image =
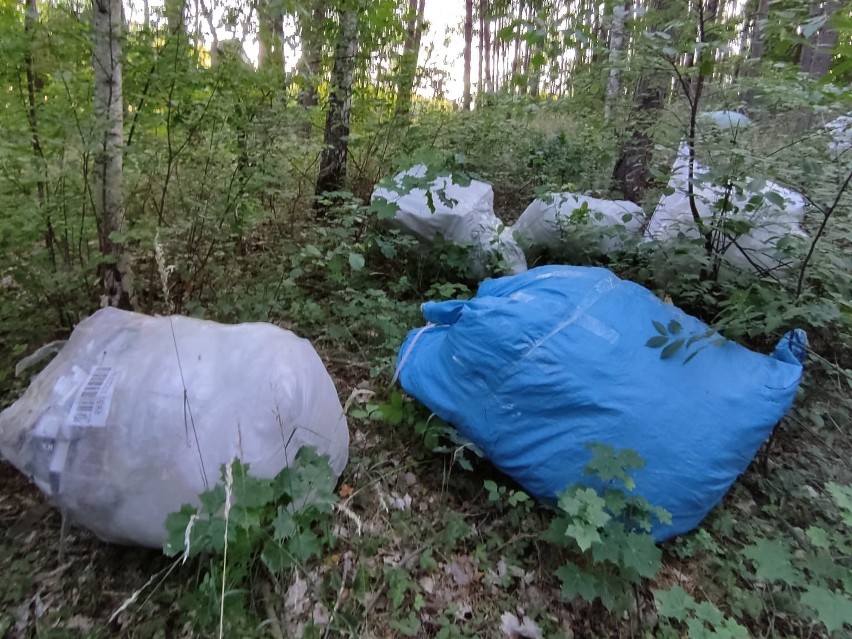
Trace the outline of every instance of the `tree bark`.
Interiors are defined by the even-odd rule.
[[[490,10],[488,0],[480,0],[480,10],[483,14],[484,70],[485,92],[493,92],[494,88],[491,61],[492,57],[491,20]]]
[[[357,51],[358,12],[353,9],[345,9],[340,14],[340,28],[335,50],[328,107],[324,135],[324,148],[322,153],[315,194],[319,195],[325,192],[340,190],[343,186],[346,175],[346,161],[350,123],[350,116],[356,49]]]
[[[101,276],[105,291],[104,301],[106,305],[130,308],[133,300],[131,268],[123,244],[112,235],[122,230],[124,225],[122,174],[123,105],[122,94],[121,0],[93,0],[92,31],[95,130],[98,137],[98,149],[95,156],[92,192],[98,227],[98,236],[101,253],[106,258],[101,266]]]
[[[165,0],[164,7],[168,30],[170,34],[175,35],[185,32],[185,26],[184,22],[185,14],[185,4],[186,0]],[[96,0],[99,4],[101,0]]]
[[[24,22],[25,32],[28,37],[26,46],[25,59],[27,86],[28,117],[34,161],[39,165],[40,174],[44,169],[46,164],[40,139],[38,121],[38,106],[44,83],[42,76],[38,73],[33,53],[35,43],[34,36],[35,27],[39,20],[39,12],[36,0],[24,0],[25,13]],[[44,235],[46,248],[53,268],[56,269],[55,240],[55,234],[50,214],[47,208],[47,185],[45,179],[40,175],[36,182],[36,187],[38,207],[43,212],[45,224]]]
[[[318,91],[319,77],[322,59],[322,48],[323,24],[325,20],[325,0],[313,0],[311,12],[301,14],[299,18],[301,46],[302,50],[298,68],[302,84],[302,89],[299,94],[298,101],[303,108],[310,108],[318,105]]]
[[[284,14],[281,8],[281,3],[275,0],[258,0],[257,4],[258,24],[258,69],[272,68],[279,70],[283,75],[285,71],[285,60],[283,35],[283,24]]]
[[[473,0],[465,0],[464,44],[463,61],[464,65],[463,76],[463,95],[462,106],[464,110],[470,110],[471,106],[471,70],[472,48],[472,28],[473,6]]]
[[[821,78],[827,74],[830,69],[832,58],[832,52],[837,40],[837,33],[834,27],[827,21],[812,37],[809,43],[804,46],[800,62],[800,71],[816,79]],[[842,0],[829,0],[824,2],[819,0],[813,0],[810,14],[812,18],[824,17],[828,19],[842,6]],[[802,134],[810,128],[812,122],[813,110],[805,107],[800,112],[796,128],[796,134]]]
[[[608,121],[611,117],[613,109],[618,97],[620,86],[620,71],[618,64],[623,44],[626,18],[631,9],[632,0],[628,0],[622,4],[617,4],[613,6],[612,23],[610,32],[609,55],[610,72],[606,91],[604,116]]]
[[[662,109],[672,81],[672,74],[663,69],[653,68],[641,74],[634,95],[634,107],[632,117],[618,158],[613,171],[613,180],[626,198],[639,204],[650,181],[650,165],[653,148],[653,127]],[[667,13],[670,8],[676,8],[680,0],[652,0],[650,8],[651,22],[646,28],[652,31],[661,28],[669,22]],[[677,36],[670,27],[666,31],[672,40]]]
[[[399,62],[397,85],[397,98],[395,106],[395,117],[406,119],[409,113],[417,70],[417,65],[424,24],[425,0],[409,0],[409,15],[403,52]]]

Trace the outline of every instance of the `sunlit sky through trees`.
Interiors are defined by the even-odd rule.
[[[445,96],[452,100],[460,99],[462,92],[462,63],[463,45],[462,24],[464,13],[464,2],[459,0],[426,0],[425,17],[428,22],[428,30],[423,37],[419,64],[432,66],[448,72],[444,86]],[[214,20],[218,22],[217,36],[220,41],[234,38],[242,40],[245,53],[252,62],[257,62],[258,48],[255,12],[249,13],[250,3],[239,3],[240,8],[233,27],[228,26],[225,19],[227,7],[217,6],[213,9]],[[189,28],[200,32],[209,44],[212,40],[205,18],[196,15],[195,5],[207,6],[207,2],[201,3],[196,0],[188,0]],[[295,67],[300,51],[295,24],[291,17],[286,24],[286,34],[290,49],[287,57]],[[141,0],[124,0],[127,19],[132,22],[142,23],[145,3]],[[163,0],[149,0],[148,4],[152,20],[162,20]],[[432,96],[432,89],[426,88],[419,93]],[[474,60],[478,51],[478,43],[474,38]],[[216,0],[207,0],[216,6]]]

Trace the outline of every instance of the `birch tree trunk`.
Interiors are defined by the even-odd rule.
[[[132,274],[127,256],[120,241],[115,240],[113,234],[122,230],[124,225],[122,182],[123,111],[122,92],[121,0],[93,0],[92,31],[95,130],[99,147],[95,155],[92,193],[98,226],[98,236],[101,253],[106,258],[100,269],[105,292],[104,305],[130,308],[132,303]]]
[[[608,121],[612,115],[612,111],[617,100],[620,88],[620,70],[618,65],[623,45],[626,18],[631,9],[631,0],[628,0],[621,5],[614,5],[613,9],[609,56],[610,72],[606,91],[604,116]]]
[[[480,0],[480,11],[483,15],[484,71],[485,92],[493,92],[494,90],[491,61],[493,57],[491,35],[491,18],[488,0]]]
[[[463,60],[464,64],[463,77],[463,95],[462,106],[464,110],[470,110],[471,106],[471,80],[472,36],[473,0],[465,0],[464,44]]]
[[[350,115],[356,51],[357,47],[358,13],[355,9],[347,8],[340,13],[340,28],[335,50],[328,107],[324,135],[324,142],[315,194],[338,190],[342,187],[346,176],[346,161],[350,123]]]

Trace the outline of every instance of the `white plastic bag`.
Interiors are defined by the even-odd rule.
[[[836,156],[840,156],[848,152],[852,147],[852,114],[841,116],[827,123],[825,127],[828,132],[831,139],[828,145],[829,150]]]
[[[746,116],[734,111],[726,110],[712,111],[699,113],[698,118],[699,122],[713,125],[721,130],[742,129],[751,125],[751,120]]]
[[[493,190],[489,184],[472,179],[466,187],[455,182],[451,175],[438,176],[430,183],[428,192],[422,188],[404,188],[403,181],[407,176],[422,178],[427,174],[427,166],[420,164],[394,176],[397,189],[377,188],[372,195],[372,201],[383,200],[398,206],[393,222],[397,228],[422,240],[431,242],[439,235],[454,243],[473,246],[474,274],[481,277],[488,273],[489,255],[497,254],[512,274],[527,270],[525,256],[510,232],[496,216],[493,209]]]
[[[727,194],[733,210],[725,214],[729,219],[747,222],[750,228],[747,233],[724,239],[723,252],[724,258],[738,268],[752,271],[777,269],[786,266],[790,259],[779,249],[779,241],[807,237],[801,227],[807,203],[801,194],[766,180],[760,189],[739,194],[732,191]],[[699,238],[699,233],[692,214],[688,193],[688,147],[682,143],[667,187],[674,192],[662,197],[646,229],[646,238],[660,240],[674,239],[680,235],[691,238]],[[710,220],[727,193],[722,186],[696,182],[694,190],[697,211],[702,219]],[[694,173],[697,178],[709,174],[708,168],[695,161]],[[757,195],[760,203],[752,210],[747,210],[748,202]]]
[[[641,233],[643,212],[639,206],[629,201],[612,201],[568,193],[551,193],[547,199],[535,199],[521,215],[512,230],[523,246],[541,246],[553,250],[572,250],[576,241],[575,237],[582,228],[593,230],[592,236],[593,246],[575,247],[578,249],[604,254],[623,247],[625,232]],[[580,235],[583,242],[589,243],[589,234]]]
[[[339,475],[347,462],[349,434],[334,384],[310,342],[270,324],[225,325],[186,317],[153,317],[107,308],[80,322],[63,350],[36,378],[24,395],[0,415],[0,455],[34,480],[50,499],[76,522],[108,541],[158,547],[165,541],[164,518],[185,503],[198,504],[198,494],[219,482],[221,466],[235,457],[250,465],[252,476],[271,477],[290,464],[301,446],[311,446],[328,455],[334,472]]]

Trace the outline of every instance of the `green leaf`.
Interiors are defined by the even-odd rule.
[[[752,560],[757,578],[763,581],[780,581],[792,584],[796,582],[798,574],[791,564],[791,557],[788,545],[779,540],[761,539],[754,544],[748,546],[743,549],[743,555]]]
[[[274,492],[271,481],[267,479],[259,479],[243,473],[240,474],[243,476],[234,476],[232,485],[233,499],[234,502],[246,508],[254,508],[261,507],[266,505],[274,500]]]
[[[365,259],[363,255],[358,253],[354,253],[350,252],[348,257],[350,266],[353,271],[359,271],[363,269],[365,265]]]
[[[390,202],[382,198],[377,198],[371,203],[370,207],[377,215],[378,219],[382,220],[393,219],[396,215],[399,209],[398,205]]]
[[[801,603],[814,610],[818,618],[830,633],[840,629],[846,624],[852,625],[852,600],[846,597],[820,586],[811,585],[801,597]]]
[[[678,339],[671,343],[662,350],[660,355],[660,359],[668,359],[674,356],[683,345],[685,341],[684,339]]]
[[[562,593],[567,599],[572,600],[578,597],[590,602],[594,601],[598,595],[598,581],[595,576],[584,571],[572,563],[568,563],[557,569],[555,574],[559,579],[562,585]]]
[[[668,336],[668,333],[665,326],[660,322],[658,321],[652,321],[654,328],[661,334],[659,335]]]
[[[810,526],[806,531],[807,536],[815,547],[823,549],[828,549],[830,546],[830,542],[828,534],[824,529],[814,526]]]
[[[681,324],[675,320],[671,320],[668,325],[668,331],[673,335],[679,334],[681,332],[682,328]]]
[[[656,575],[660,567],[662,554],[651,535],[632,533],[627,535],[626,543],[622,548],[622,562],[624,566],[633,570],[641,577],[650,578]]]
[[[261,558],[264,563],[272,573],[279,573],[293,566],[294,564],[293,559],[287,551],[280,545],[276,543],[268,543],[264,548],[261,554]]]
[[[653,348],[659,348],[668,342],[668,337],[660,336],[654,336],[649,339],[645,344],[646,347]]]
[[[389,625],[403,635],[409,637],[413,637],[417,635],[421,627],[421,623],[419,619],[413,611],[410,611],[407,617],[403,619],[392,619]]]
[[[585,468],[583,472],[597,477],[606,483],[615,480],[620,481],[628,490],[632,490],[636,485],[630,475],[630,471],[642,468],[645,464],[644,460],[635,451],[628,449],[617,451],[611,446],[597,443],[593,443],[586,446],[592,453],[592,458]]]
[[[695,605],[695,600],[681,587],[676,585],[667,590],[654,590],[654,595],[657,605],[657,614],[662,617],[682,620],[686,618]]]
[[[587,551],[592,545],[600,542],[601,538],[600,534],[595,527],[589,525],[577,523],[571,523],[566,527],[565,536],[574,540],[577,544],[581,551]]]
[[[288,541],[287,548],[291,555],[299,561],[304,562],[311,558],[319,555],[322,549],[319,537],[313,531],[307,530],[301,530]]]
[[[297,532],[297,525],[291,513],[285,507],[279,507],[277,515],[272,522],[273,532],[273,539],[280,541],[290,538]]]
[[[226,496],[224,486],[218,484],[211,489],[199,495],[202,511],[207,514],[214,515],[221,511],[224,506]]]
[[[848,485],[840,485],[830,481],[825,487],[834,500],[841,512],[841,519],[845,525],[852,527],[852,486]]]
[[[179,511],[169,514],[166,519],[165,524],[167,535],[166,541],[164,547],[164,554],[170,557],[175,556],[183,552],[185,547],[185,539],[186,529],[191,518],[198,513],[196,508],[190,505],[184,504]]]

